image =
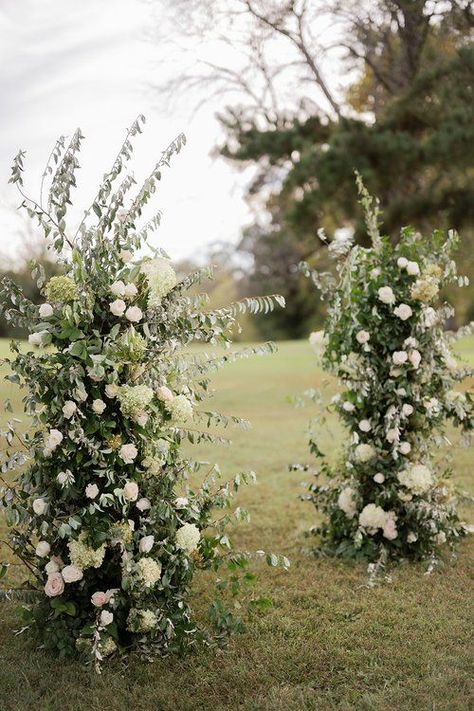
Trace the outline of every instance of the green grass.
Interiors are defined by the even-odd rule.
[[[449,559],[429,577],[421,565],[404,565],[392,571],[392,583],[367,589],[365,567],[314,557],[307,552],[308,541],[303,533],[315,521],[312,506],[299,501],[301,473],[288,473],[287,463],[308,460],[305,430],[312,410],[292,407],[286,397],[312,387],[335,388],[333,383],[324,384],[308,345],[302,342],[281,343],[278,355],[246,360],[228,367],[213,379],[218,393],[209,407],[251,419],[252,430],[232,432],[232,447],[200,448],[199,457],[220,462],[225,475],[250,468],[257,470],[258,484],[239,493],[238,503],[251,511],[252,523],[241,526],[235,542],[249,549],[262,548],[287,554],[293,563],[289,572],[271,570],[262,565],[258,593],[273,597],[273,607],[265,614],[257,617],[244,634],[234,638],[224,651],[199,650],[184,659],[170,658],[147,664],[133,659],[125,669],[115,662],[99,677],[85,671],[72,662],[60,662],[33,648],[27,637],[12,635],[19,621],[13,603],[0,605],[0,710],[21,711],[33,709],[71,711],[133,710],[140,711],[240,709],[244,711],[352,710],[379,711],[451,711],[472,708],[472,585],[474,540],[464,540],[456,560]],[[469,451],[455,448],[456,481],[464,489],[474,492]],[[322,447],[329,455],[340,445],[342,430],[331,421],[332,432],[323,434]],[[464,356],[474,362],[474,338],[459,344]],[[206,596],[206,588],[200,585],[194,603],[199,608]],[[472,506],[463,510],[469,521],[474,519]]]

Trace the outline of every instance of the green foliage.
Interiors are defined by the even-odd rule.
[[[435,231],[430,238],[424,238],[412,228],[404,228],[396,247],[378,231],[378,203],[374,201],[358,178],[372,246],[365,248],[356,245],[339,259],[336,282],[313,279],[329,300],[328,315],[323,332],[312,334],[310,339],[316,351],[321,354],[323,367],[337,376],[343,391],[333,398],[330,410],[334,408],[349,431],[349,443],[336,464],[331,466],[325,461],[315,438],[310,443],[311,452],[319,459],[316,483],[310,484],[308,497],[326,518],[314,532],[321,537],[323,549],[342,557],[368,560],[382,564],[389,558],[431,559],[443,543],[454,544],[466,531],[457,514],[455,493],[450,484],[450,470],[435,474],[432,450],[440,442],[447,417],[467,434],[474,429],[473,395],[453,389],[473,371],[459,365],[451,352],[451,338],[444,330],[445,321],[453,314],[452,308],[440,300],[439,291],[446,283],[465,284],[465,277],[458,276],[452,256],[460,241],[456,233]]]
[[[12,420],[4,434],[7,450],[3,471],[19,469],[14,485],[1,489],[2,502],[10,528],[9,545],[30,571],[29,585],[41,595],[31,610],[31,624],[45,648],[56,651],[60,657],[84,652],[99,672],[104,657],[134,648],[146,655],[183,651],[200,641],[215,645],[234,629],[240,630],[243,622],[227,609],[230,599],[246,589],[253,578],[247,569],[249,554],[234,552],[227,531],[232,514],[217,516],[216,510],[229,508],[232,495],[254,475],[237,474],[228,485],[219,481],[218,469],[194,490],[185,483],[190,473],[197,474],[202,466],[185,458],[180,451],[184,442],[220,442],[219,436],[198,427],[200,420],[212,425],[245,424],[240,418],[226,418],[218,413],[199,412],[199,403],[206,397],[208,380],[186,349],[193,341],[228,346],[239,315],[266,313],[284,302],[279,296],[246,299],[221,309],[207,310],[205,300],[188,295],[188,288],[210,274],[205,269],[178,280],[168,260],[159,255],[152,259],[136,256],[157,220],[140,230],[137,221],[156,189],[163,171],[186,142],[182,134],[170,144],[133,198],[127,195],[136,182],[127,174],[117,186],[132,152],[131,137],[141,132],[143,117],[139,117],[128,133],[110,172],[106,174],[94,201],[73,237],[65,221],[75,179],[82,134],[78,130],[67,147],[60,139],[51,155],[57,170],[46,169],[42,181],[51,176],[46,208],[22,193],[23,152],[16,157],[11,177],[23,196],[23,205],[31,217],[37,218],[66,272],[46,281],[40,269],[34,273],[47,300],[38,307],[12,282],[3,280],[1,309],[9,323],[29,329],[30,350],[23,352],[14,344],[8,379],[25,389],[24,406],[33,428],[22,435]],[[196,623],[188,601],[196,571],[209,569],[218,575],[217,598],[211,610],[210,627]],[[221,358],[205,365],[216,369],[233,358]],[[233,560],[246,572],[236,577]],[[270,352],[271,345],[253,349],[257,353]],[[229,572],[230,585],[223,585]]]

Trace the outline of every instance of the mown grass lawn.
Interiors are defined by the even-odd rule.
[[[289,572],[271,570],[262,564],[256,592],[273,598],[273,606],[266,614],[257,616],[244,634],[234,638],[224,651],[199,650],[184,659],[168,658],[148,664],[132,659],[125,669],[115,662],[99,677],[70,662],[60,662],[33,648],[27,637],[12,634],[19,624],[15,603],[0,604],[0,711],[53,710],[70,711],[143,711],[240,709],[250,711],[359,709],[367,711],[450,711],[473,708],[472,663],[474,648],[472,640],[473,606],[472,592],[474,539],[462,541],[457,559],[449,559],[430,576],[424,575],[425,567],[404,565],[392,571],[392,582],[372,589],[366,588],[366,567],[313,557],[306,551],[311,542],[303,534],[315,520],[311,505],[299,501],[302,473],[288,473],[287,463],[307,460],[305,427],[311,415],[311,408],[294,408],[287,400],[288,394],[297,394],[309,387],[323,387],[329,394],[335,387],[314,368],[314,358],[306,342],[281,343],[278,355],[242,361],[226,368],[213,379],[217,392],[210,408],[251,419],[253,426],[250,431],[232,431],[232,447],[200,448],[198,457],[219,462],[225,475],[252,468],[258,473],[258,485],[241,491],[236,503],[251,510],[252,522],[242,526],[234,538],[242,547],[280,552],[292,558]],[[453,451],[456,483],[463,489],[474,493],[472,452],[457,448]],[[322,434],[322,450],[334,453],[342,440],[342,430],[332,421],[332,431]],[[474,338],[459,344],[464,357],[474,364]],[[207,591],[203,582],[195,595],[195,607],[203,607]],[[466,519],[474,523],[474,506],[462,506]]]

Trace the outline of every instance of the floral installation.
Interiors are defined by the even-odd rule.
[[[396,245],[379,233],[379,209],[358,175],[358,184],[371,243],[369,248],[353,245],[351,240],[335,240],[328,246],[337,264],[335,275],[311,270],[306,263],[301,267],[328,301],[328,314],[323,331],[311,334],[310,343],[319,356],[323,368],[336,376],[342,388],[327,407],[329,412],[336,411],[350,432],[349,442],[336,464],[327,464],[313,434],[310,443],[311,450],[321,463],[306,496],[323,516],[323,523],[312,531],[319,536],[323,550],[335,555],[369,560],[372,567],[391,559],[427,559],[433,565],[442,544],[453,545],[469,528],[458,519],[455,492],[450,479],[450,471],[440,471],[433,459],[433,448],[443,443],[443,430],[447,419],[460,428],[466,438],[474,425],[473,399],[470,393],[456,388],[473,371],[457,361],[450,348],[454,340],[472,331],[473,323],[453,335],[444,330],[445,321],[453,315],[453,309],[441,299],[440,290],[448,284],[467,285],[467,279],[458,275],[452,255],[459,241],[458,235],[451,230],[447,237],[438,231],[427,239],[411,228],[404,228]]]
[[[200,641],[211,645],[225,639],[228,633],[243,626],[231,597],[241,591],[253,610],[268,603],[250,590],[255,577],[248,567],[252,555],[232,548],[229,525],[247,517],[243,509],[230,510],[231,497],[241,484],[252,483],[254,473],[238,473],[230,482],[222,483],[217,465],[211,468],[200,485],[192,486],[202,465],[183,458],[182,443],[222,440],[208,429],[209,425],[246,425],[245,421],[199,410],[209,388],[209,373],[234,359],[273,351],[272,343],[215,356],[187,349],[193,341],[228,346],[237,316],[247,310],[256,313],[285,305],[280,297],[253,298],[213,311],[207,310],[207,295],[189,296],[187,290],[212,274],[208,268],[179,278],[165,253],[155,250],[152,258],[138,252],[161,221],[159,213],[139,228],[137,224],[172,156],[179,153],[186,140],[182,134],[170,144],[133,198],[134,178],[124,172],[132,153],[132,138],[142,131],[143,116],[133,123],[112,167],[105,176],[92,205],[72,237],[66,221],[83,136],[77,131],[68,145],[60,138],[43,177],[50,180],[48,197],[37,202],[25,196],[22,177],[24,152],[17,154],[10,177],[24,198],[22,206],[40,223],[65,273],[46,282],[41,267],[34,265],[33,274],[46,299],[40,307],[28,301],[13,282],[3,279],[0,304],[7,319],[30,330],[28,351],[13,342],[9,380],[25,388],[24,407],[33,427],[23,435],[13,420],[8,424],[3,472],[20,469],[13,483],[3,480],[1,499],[10,529],[8,545],[29,569],[29,585],[39,593],[34,604],[25,609],[26,626],[35,630],[43,646],[64,656],[82,652],[100,669],[103,658],[135,648],[147,656],[185,650]],[[188,601],[196,571],[212,570],[218,577],[208,623],[196,619]],[[269,553],[267,563],[287,567],[288,559]]]

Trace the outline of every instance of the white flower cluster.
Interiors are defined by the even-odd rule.
[[[136,568],[138,579],[146,588],[152,588],[161,578],[162,567],[160,562],[148,557],[142,557],[138,562]]]
[[[416,464],[399,472],[397,476],[400,483],[412,492],[413,494],[420,495],[424,494],[432,488],[434,484],[434,479],[431,470],[426,465],[420,464]]]
[[[120,408],[125,416],[133,418],[137,418],[143,415],[153,399],[154,395],[153,390],[149,387],[145,385],[137,385],[135,386],[123,385],[118,388],[117,396],[120,403]]]
[[[161,301],[177,284],[177,277],[175,272],[169,261],[161,258],[146,261],[140,270],[145,274],[149,290],[148,301],[148,306],[152,308],[160,305]]]
[[[181,549],[187,553],[192,553],[198,546],[200,539],[200,532],[198,528],[195,524],[186,523],[176,531],[176,544],[177,548]]]
[[[76,540],[71,540],[68,545],[70,559],[73,565],[83,570],[93,567],[98,569],[102,564],[105,556],[106,548],[106,544],[104,543],[96,549],[93,548],[84,543],[82,535]]]
[[[191,401],[184,395],[178,395],[169,400],[165,400],[166,409],[170,414],[173,422],[184,423],[193,418],[193,407]]]
[[[398,534],[396,527],[396,517],[393,511],[386,512],[381,507],[372,503],[365,506],[359,515],[359,525],[366,530],[369,535],[374,535],[380,528],[385,538],[392,540],[396,538]]]

